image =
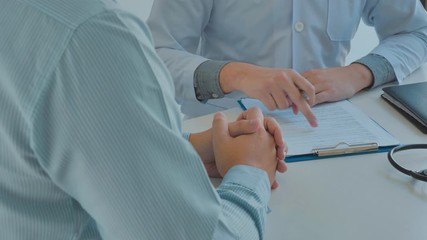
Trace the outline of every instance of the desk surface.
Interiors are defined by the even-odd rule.
[[[273,210],[268,216],[266,231],[266,240],[286,239],[291,240],[306,240],[310,239],[325,240],[361,240],[379,239],[396,240],[427,240],[427,182],[415,181],[394,169],[388,162],[386,152],[300,162],[288,163],[289,170],[284,174],[278,174],[277,178],[280,184],[279,189],[273,191],[269,206]],[[368,91],[362,92],[351,99],[353,103],[403,143],[427,143],[427,135],[422,133],[380,97],[382,92],[381,87]],[[184,121],[183,130],[193,132],[204,130],[211,126],[212,114]],[[427,150],[409,156],[406,167],[415,166],[422,169],[427,167]],[[404,83],[409,83],[427,80],[427,65],[425,65],[410,76]],[[235,108],[224,111],[229,120],[234,120],[242,110]],[[211,179],[215,185],[220,182],[216,179]]]

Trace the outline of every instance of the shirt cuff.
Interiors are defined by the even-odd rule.
[[[183,132],[182,134],[183,138],[187,140],[188,141],[189,141],[190,133],[188,132]]]
[[[222,180],[221,184],[225,184],[230,183],[239,185],[251,190],[258,195],[260,199],[263,204],[267,205],[270,198],[271,192],[271,188],[268,175],[265,171],[251,166],[243,165],[238,165],[229,169],[227,173]]]
[[[369,54],[355,61],[354,63],[359,63],[369,68],[373,75],[374,79],[373,84],[369,87],[373,88],[394,80],[396,80],[396,76],[393,68],[389,61],[387,59],[380,55],[374,54]]]
[[[224,97],[224,93],[220,86],[219,80],[220,72],[224,66],[229,62],[225,61],[221,61],[207,60],[199,65],[196,69],[194,73],[194,86],[196,98],[201,102],[205,102],[209,99],[215,99]]]

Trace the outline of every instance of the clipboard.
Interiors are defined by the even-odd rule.
[[[327,103],[315,106],[313,110],[319,121],[319,127],[315,129],[311,127],[302,114],[294,115],[291,109],[270,111],[258,100],[253,99],[246,98],[238,100],[239,105],[245,110],[251,107],[259,107],[266,116],[274,117],[280,125],[283,131],[285,140],[288,145],[288,153],[286,158],[286,162],[292,162],[330,158],[334,157],[349,156],[357,154],[365,154],[388,151],[393,147],[398,145],[399,141],[373,120],[354,106],[350,101],[346,100],[333,103]]]
[[[333,147],[327,147],[319,149],[313,149],[313,152],[308,154],[289,156],[286,157],[286,162],[294,162],[310,160],[318,160],[328,158],[357,155],[375,153],[383,152],[387,152],[397,145],[379,147],[378,143],[367,143],[365,144],[355,144],[351,145],[347,144],[348,146],[344,149],[336,149]]]

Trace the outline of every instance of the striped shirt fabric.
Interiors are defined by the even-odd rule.
[[[46,240],[71,239],[75,240],[92,239],[198,239],[256,239],[263,238],[270,191],[268,176],[264,171],[248,166],[237,166],[229,170],[217,190],[213,187],[197,153],[181,133],[181,118],[175,101],[173,84],[169,73],[154,51],[150,32],[144,22],[117,7],[114,2],[94,0],[0,0],[0,239],[8,240],[25,239]]]

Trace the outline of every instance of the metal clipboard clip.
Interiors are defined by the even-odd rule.
[[[327,147],[317,148],[312,150],[317,156],[321,157],[326,156],[330,156],[346,154],[365,152],[373,151],[377,151],[379,147],[377,143],[373,143],[353,144],[348,144],[344,142],[341,142],[331,147]]]

